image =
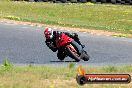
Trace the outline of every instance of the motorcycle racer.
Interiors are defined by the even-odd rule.
[[[56,52],[58,49],[58,51],[57,55],[58,59],[63,60],[65,58],[65,54],[62,52],[61,48],[57,48],[55,40],[57,39],[55,38],[59,38],[57,37],[61,36],[62,32],[63,33],[70,37],[74,39],[74,40],[71,42],[77,46],[79,52],[81,53],[82,48],[84,48],[84,45],[82,45],[78,37],[78,34],[76,33],[71,33],[71,34],[67,32],[53,31],[53,29],[51,28],[45,28],[44,33],[46,40],[45,42],[48,47],[54,52]]]

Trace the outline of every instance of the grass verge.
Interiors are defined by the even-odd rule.
[[[66,88],[131,88],[132,84],[132,83],[126,84],[87,84],[83,86],[78,85],[75,79],[77,73],[77,68],[73,63],[68,65],[69,66],[57,67],[49,66],[45,65],[41,66],[30,65],[24,66],[15,66],[10,63],[6,60],[2,66],[0,68],[0,87],[3,88],[63,88],[61,87]],[[126,73],[132,75],[132,66],[130,65],[131,66],[114,67],[115,66],[101,67],[85,67],[86,71],[86,73],[106,73]]]
[[[82,3],[77,4],[73,4],[69,3],[65,4],[61,3],[42,3],[16,2],[2,2],[1,0],[0,5],[0,18],[4,18],[13,20],[22,21],[35,22],[45,24],[58,25],[63,26],[74,27],[90,29],[102,30],[116,32],[124,33],[126,34],[125,36],[127,36],[127,34],[131,34],[132,36],[132,17],[131,19],[132,11],[132,6],[126,5],[113,5],[105,4],[107,5],[97,4],[86,3],[80,4]],[[120,36],[124,36],[125,35],[119,35]],[[119,36],[118,35],[115,35],[115,36]]]

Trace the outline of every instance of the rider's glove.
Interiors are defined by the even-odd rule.
[[[54,43],[49,42],[45,42],[48,47],[54,52],[56,52],[58,49],[52,44]]]

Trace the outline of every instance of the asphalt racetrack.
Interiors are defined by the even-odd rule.
[[[75,62],[74,61],[74,60],[68,57],[63,61],[60,61],[57,59],[56,52],[55,53],[50,50],[49,49],[45,44],[45,39],[43,36],[43,28],[45,27],[39,27],[26,25],[22,25],[7,23],[2,23],[1,21],[0,26],[0,64],[2,64],[4,60],[4,59],[8,58],[13,64],[34,64],[41,65],[45,64],[52,65],[64,65],[69,63],[71,62],[80,65],[80,64],[84,65],[99,66],[116,65],[120,66],[121,65],[131,65],[132,63],[132,39],[130,38],[108,37],[110,36],[99,36],[86,33],[77,32],[82,43],[83,44],[85,45],[85,49],[91,57],[89,61],[83,62],[85,61]]]

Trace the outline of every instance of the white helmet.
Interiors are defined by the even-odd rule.
[[[44,34],[47,40],[48,39],[52,39],[53,37],[53,30],[50,28],[45,28],[44,33]]]

